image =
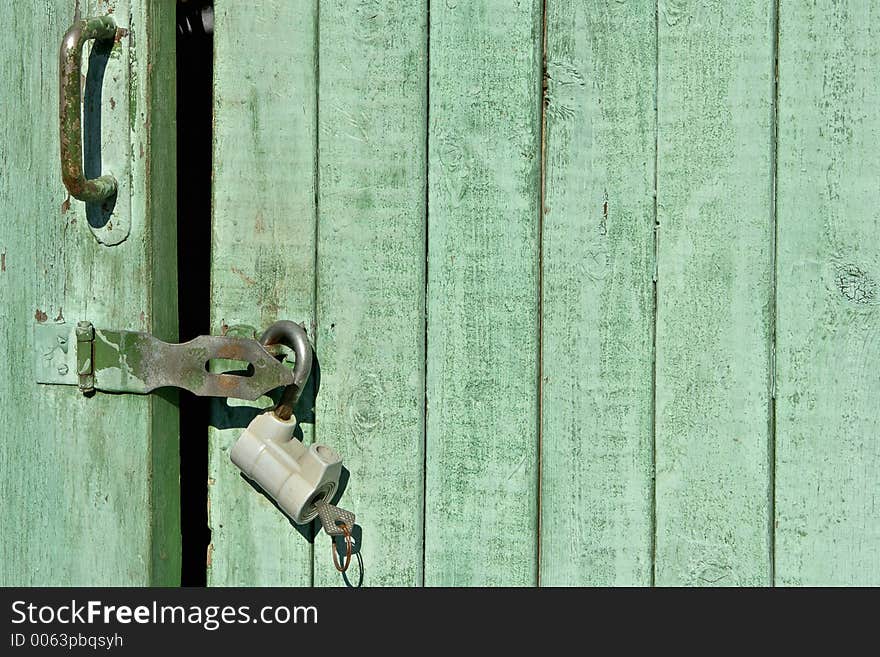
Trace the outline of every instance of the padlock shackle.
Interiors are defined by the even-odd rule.
[[[295,355],[295,362],[293,374],[293,383],[285,388],[280,399],[273,412],[279,419],[288,420],[292,417],[293,409],[301,395],[312,369],[313,352],[304,328],[294,322],[287,320],[279,320],[268,327],[259,339],[260,343],[266,346],[277,344],[282,344],[292,349]]]

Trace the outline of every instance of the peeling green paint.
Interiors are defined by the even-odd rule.
[[[149,391],[149,385],[139,373],[144,371],[144,349],[148,347],[148,343],[141,335],[131,332],[96,330],[95,335],[94,348],[95,378],[102,390],[138,393],[145,393]]]

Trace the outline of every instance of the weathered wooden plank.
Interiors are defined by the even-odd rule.
[[[146,245],[147,263],[144,275],[149,277],[151,298],[150,329],[153,334],[167,341],[176,341],[178,334],[177,201],[176,64],[176,12],[167,2],[149,0],[141,11],[140,24],[147,26],[147,52],[137,58],[137,77],[146,81],[148,94],[136,119],[146,129],[144,151],[145,195],[135,195],[134,199],[144,198],[143,214],[133,216],[133,223],[141,216],[147,217],[152,225]],[[181,576],[180,463],[177,391],[164,390],[150,396],[150,465],[152,568],[150,583],[160,585],[179,585]],[[132,139],[132,150],[140,157],[140,142]],[[141,212],[139,204],[133,202],[133,211]]]
[[[776,582],[785,585],[880,585],[880,422],[877,411],[880,351],[880,258],[877,172],[880,168],[877,70],[880,65],[880,8],[874,3],[843,2],[839,3],[781,3],[779,45],[778,163],[776,543]]]
[[[772,213],[773,3],[752,0],[731,4],[715,0],[697,4],[662,0],[658,20],[658,272],[656,338],[656,583],[667,585],[747,585],[771,582],[770,476],[770,370],[772,274]]]
[[[321,368],[321,389],[316,399],[316,439],[342,452],[351,477],[340,504],[357,512],[366,585],[416,585],[422,583],[423,495],[424,491],[425,243],[427,2],[353,3],[338,0],[322,4],[320,14],[319,158],[317,311],[318,315],[317,353]],[[315,556],[314,577],[318,586],[343,583],[332,563],[328,539],[321,534]],[[354,584],[359,580],[355,566],[349,575]]]
[[[543,231],[541,550],[540,582],[547,585],[648,585],[652,580],[653,497],[653,306],[656,41],[654,5],[552,0],[546,3],[545,177]]]
[[[33,323],[88,320],[99,326],[147,330],[166,340],[176,339],[174,80],[174,7],[162,2],[82,2],[82,15],[100,15],[111,9],[118,23],[132,30],[109,55],[102,82],[102,171],[114,173],[121,182],[116,212],[130,215],[132,223],[129,239],[110,247],[98,243],[87,227],[85,205],[65,196],[58,158],[58,45],[74,17],[74,3],[48,0],[24,3],[1,1],[0,10],[14,39],[5,40],[0,51],[0,92],[10,119],[0,126],[0,201],[5,219],[0,224],[0,416],[4,440],[0,441],[0,491],[5,507],[0,519],[0,582],[6,585],[169,585],[179,582],[179,533],[177,415],[173,394],[143,396],[98,394],[86,399],[74,387],[36,385]],[[87,105],[96,97],[87,90]],[[87,149],[96,163],[98,152]]]
[[[278,319],[289,319],[312,326],[314,319],[316,56],[317,3],[313,0],[263,2],[259,8],[226,0],[215,2],[214,160],[211,311],[213,331],[222,332],[224,326],[249,325],[262,330]],[[209,442],[209,522],[212,532],[208,578],[210,585],[307,585],[311,583],[311,548],[307,528],[302,535],[272,503],[249,484],[230,461],[228,451],[254,414],[252,406],[229,406],[225,401],[213,404]],[[306,442],[312,439],[310,402],[305,394],[297,412]]]
[[[541,2],[434,3],[430,10],[427,345],[427,412],[425,580],[428,585],[533,585],[537,582],[538,342],[538,243],[540,180],[541,46],[542,19]]]

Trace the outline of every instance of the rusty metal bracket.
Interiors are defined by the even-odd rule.
[[[229,397],[253,401],[275,388],[294,384],[295,372],[280,361],[256,339],[224,336],[201,336],[182,344],[166,343],[144,332],[96,328],[89,322],[80,322],[75,326],[63,323],[39,323],[35,325],[36,377],[38,384],[77,385],[84,394],[96,391],[144,394],[163,387],[180,387],[200,396]],[[210,361],[222,359],[248,363],[247,371],[217,373],[210,371]]]

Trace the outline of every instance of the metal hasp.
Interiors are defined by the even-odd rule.
[[[68,324],[39,323],[35,325],[36,365],[38,383],[76,385],[85,393],[96,391],[144,394],[163,387],[180,387],[200,396],[226,397],[253,400],[274,389],[292,385],[302,378],[302,370],[311,364],[311,348],[308,344],[308,358],[301,359],[298,349],[296,366],[293,370],[280,361],[256,339],[221,336],[201,336],[182,344],[166,343],[144,332],[94,328],[90,322],[80,322],[74,327]],[[216,373],[209,371],[209,362],[215,359],[224,359],[247,362],[248,369],[240,373]]]
[[[87,179],[84,174],[81,112],[82,98],[81,66],[83,45],[88,40],[114,40],[126,34],[126,29],[117,28],[112,16],[99,17],[76,21],[63,37],[59,54],[59,110],[61,171],[64,184],[71,196],[85,202],[98,203],[114,195],[117,190],[117,181],[112,175],[103,175],[94,179]]]

